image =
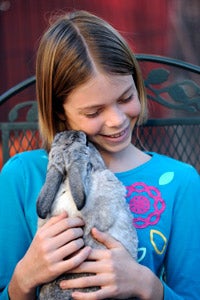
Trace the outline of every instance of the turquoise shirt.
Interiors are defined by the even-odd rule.
[[[139,240],[138,259],[139,263],[148,267],[159,277],[164,274],[164,300],[199,300],[200,288],[200,177],[194,168],[189,165],[161,155],[151,153],[152,157],[148,162],[132,170],[115,174],[126,187],[127,191],[127,201],[134,217],[133,222],[137,230]],[[0,175],[0,300],[9,300],[7,290],[8,285],[17,262],[24,256],[35,234],[37,225],[36,201],[41,188],[45,180],[48,158],[45,150],[36,150],[15,155],[4,167]]]

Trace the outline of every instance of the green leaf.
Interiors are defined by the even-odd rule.
[[[168,93],[174,101],[178,102],[183,103],[187,102],[189,98],[186,93],[184,89],[181,85],[172,85],[174,86],[169,86],[168,89]]]
[[[168,79],[170,72],[168,70],[161,68],[157,69],[155,69],[150,72],[149,72],[148,76],[146,80],[147,83],[148,81],[148,84],[159,84],[163,83],[168,80]]]

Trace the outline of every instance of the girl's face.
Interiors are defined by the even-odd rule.
[[[93,78],[73,91],[64,103],[64,110],[67,121],[68,129],[79,130],[84,131],[92,142],[97,146],[100,151],[112,153],[120,152],[130,145],[131,141],[132,131],[140,113],[141,107],[134,81],[132,75],[106,75],[102,73],[96,73]]]

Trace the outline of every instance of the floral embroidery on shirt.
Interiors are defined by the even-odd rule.
[[[145,228],[149,226],[157,224],[159,222],[161,215],[164,211],[166,206],[164,201],[159,190],[155,187],[146,185],[144,182],[138,182],[131,185],[132,186],[127,186],[127,198],[131,212],[133,212],[134,216],[134,226],[137,228]]]

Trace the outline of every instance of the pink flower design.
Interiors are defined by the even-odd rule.
[[[146,185],[145,183],[141,182],[137,182],[132,185],[127,187],[127,199],[129,199],[129,205],[131,212],[133,212],[135,217],[134,218],[134,226],[137,228],[144,228],[148,226],[157,224],[159,222],[161,215],[164,211],[166,206],[164,200],[162,199],[160,191],[155,187]]]

